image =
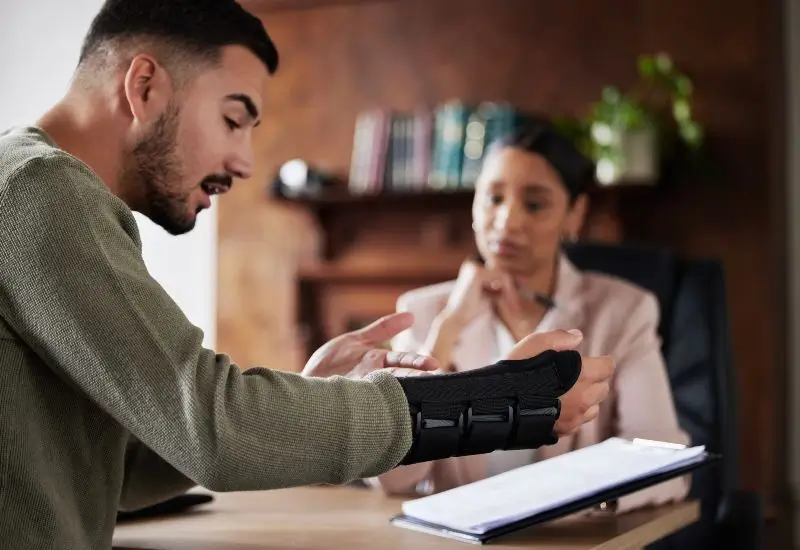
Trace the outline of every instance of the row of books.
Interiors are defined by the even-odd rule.
[[[349,179],[349,192],[359,194],[375,194],[383,192],[410,192],[428,190],[473,189],[488,145],[497,138],[513,129],[522,115],[508,103],[486,102],[471,106],[455,99],[438,106],[432,111],[397,112],[386,109],[371,109],[360,113],[356,119]]]

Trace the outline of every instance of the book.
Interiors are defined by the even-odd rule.
[[[428,184],[431,189],[444,190],[453,190],[458,188],[461,178],[461,172],[465,134],[465,130],[470,109],[466,104],[459,100],[452,100],[442,104],[436,108],[434,115],[434,125],[435,137],[433,145],[433,159]]]
[[[404,502],[401,513],[390,520],[394,525],[467,542],[482,543],[513,531],[569,515],[685,474],[716,461],[720,457],[706,452],[704,446],[685,447],[681,445],[638,439],[630,440],[614,437],[597,444],[436,494]]]
[[[519,126],[521,114],[509,103],[488,101],[482,103],[475,109],[470,112],[465,132],[463,155],[463,162],[461,170],[461,187],[469,189],[474,188],[486,156],[487,148],[496,140],[511,134]]]

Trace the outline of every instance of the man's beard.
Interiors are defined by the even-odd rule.
[[[152,131],[138,142],[131,152],[121,177],[126,185],[140,186],[143,191],[142,202],[138,209],[151,220],[171,234],[178,235],[191,231],[195,225],[197,212],[192,212],[189,208],[189,191],[181,191],[183,171],[175,151],[179,119],[179,110],[171,104],[154,124]]]

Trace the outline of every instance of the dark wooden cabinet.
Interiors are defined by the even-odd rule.
[[[473,193],[469,189],[448,192],[385,193],[373,195],[354,195],[342,192],[294,198],[282,198],[278,200],[302,206],[315,216],[323,240],[319,261],[300,269],[297,279],[298,300],[297,315],[306,350],[309,354],[325,341],[334,336],[364,325],[381,316],[394,311],[397,298],[407,290],[447,280],[456,276],[461,262],[475,250],[471,226],[471,209]]]

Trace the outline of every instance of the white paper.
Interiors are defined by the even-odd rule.
[[[652,475],[700,459],[705,451],[705,447],[676,448],[651,442],[633,442],[619,438],[611,438],[603,442],[440,493],[403,503],[402,510],[407,516],[431,523],[480,535],[495,527],[537,514],[624,483]]]

